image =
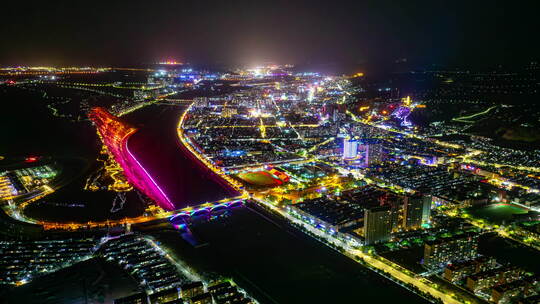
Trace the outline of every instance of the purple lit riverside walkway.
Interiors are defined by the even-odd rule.
[[[238,196],[238,192],[227,184],[223,179],[207,168],[181,144],[177,134],[177,124],[183,109],[179,107],[171,107],[162,112],[156,117],[150,120],[129,138],[127,144],[130,151],[138,160],[164,192],[177,209],[226,198]]]

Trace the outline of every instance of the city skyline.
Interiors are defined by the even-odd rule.
[[[281,64],[318,64],[337,63],[388,64],[405,60],[418,67],[431,64],[464,66],[468,65],[495,66],[502,64],[521,64],[538,59],[539,43],[530,37],[530,31],[539,26],[532,3],[512,3],[505,1],[457,1],[451,2],[416,1],[405,4],[388,1],[340,1],[336,2],[316,1],[234,1],[184,2],[164,1],[151,3],[140,1],[125,3],[94,2],[90,5],[81,3],[65,2],[51,6],[39,1],[6,3],[6,11],[14,12],[4,17],[1,34],[8,47],[0,50],[0,64],[5,65],[39,65],[43,66],[96,65],[134,65],[170,59],[199,64],[231,64],[258,65],[270,62]]]

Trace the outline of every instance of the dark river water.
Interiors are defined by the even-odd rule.
[[[290,226],[283,220],[267,214],[253,206],[235,208],[223,215],[212,220],[201,218],[191,225],[191,231],[199,240],[201,245],[194,247],[182,239],[178,231],[161,231],[153,233],[162,244],[199,271],[209,276],[217,274],[230,277],[262,303],[429,303],[429,302],[366,268]]]
[[[125,120],[139,122],[141,128],[129,138],[128,145],[130,149],[175,206],[176,210],[187,206],[196,205],[206,202],[219,200],[224,198],[237,196],[240,194],[224,183],[220,183],[220,178],[192,155],[180,142],[177,132],[177,123],[186,106],[174,105],[152,105],[124,118]]]

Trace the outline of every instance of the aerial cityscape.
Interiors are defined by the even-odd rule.
[[[531,8],[506,2],[445,4],[422,1],[412,4],[358,2],[329,4],[321,1],[275,2],[244,1],[152,4],[120,1],[116,3],[13,3],[13,10],[24,10],[31,19],[23,22],[16,16],[5,16],[2,32],[6,46],[0,50],[0,86],[1,116],[0,175],[0,303],[228,304],[325,303],[426,303],[475,304],[540,303],[540,44],[522,31],[540,28]],[[496,19],[506,13],[504,29]]]

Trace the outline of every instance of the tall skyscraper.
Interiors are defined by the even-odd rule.
[[[358,147],[358,141],[355,140],[350,138],[344,138],[343,143],[344,141],[343,148],[343,159],[353,159],[357,157]]]
[[[375,142],[371,142],[373,143],[367,143],[364,147],[364,162],[365,166],[371,166],[380,163],[383,159],[383,147],[381,143]]]
[[[403,224],[403,229],[407,230],[420,228],[422,224],[426,224],[429,222],[431,206],[431,197],[418,194],[414,195],[405,197],[404,201]]]
[[[400,229],[402,225],[401,217],[402,213],[403,197],[402,197],[395,195],[389,195],[387,192],[385,196],[384,195],[384,200],[381,201],[381,206],[386,205],[390,207],[391,211],[391,227],[392,232],[396,231]]]
[[[366,209],[365,208],[364,217],[364,235],[366,244],[369,245],[381,242],[384,242],[390,239],[391,232],[392,228],[392,210],[390,206],[378,206]]]
[[[334,108],[332,112],[332,120],[333,122],[337,122],[339,119],[339,114],[338,110]]]
[[[432,195],[425,195],[425,193],[423,197],[422,214],[422,225],[424,225],[430,223],[431,219]]]

